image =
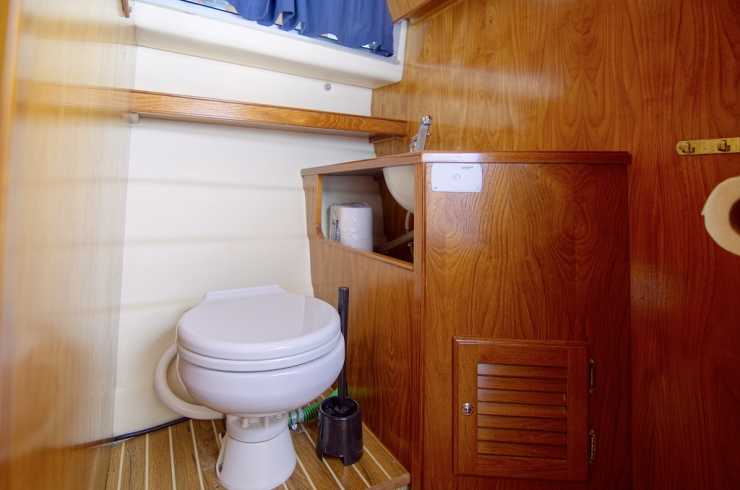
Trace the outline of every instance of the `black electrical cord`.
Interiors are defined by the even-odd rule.
[[[188,420],[185,416],[172,421],[161,424],[156,426],[135,431],[115,436],[108,441],[112,443],[132,438],[172,426]]]

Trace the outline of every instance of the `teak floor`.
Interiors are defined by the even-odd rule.
[[[223,421],[188,420],[179,424],[118,443],[113,447],[106,490],[206,490],[223,488],[216,482],[215,463],[218,455],[220,440],[219,434],[224,432]],[[370,430],[364,428],[364,455],[355,465],[344,467],[338,459],[328,458],[322,461],[315,456],[314,445],[316,434],[316,422],[301,426],[300,431],[291,433],[298,457],[296,468],[292,476],[281,488],[292,490],[320,490],[329,489],[350,490],[371,488],[389,490],[406,487],[410,481],[409,473],[380,442]]]

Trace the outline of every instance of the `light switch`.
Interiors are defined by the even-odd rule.
[[[433,164],[431,170],[431,177],[432,191],[441,192],[472,192],[476,193],[481,192],[483,176],[482,173],[482,165],[478,164]]]

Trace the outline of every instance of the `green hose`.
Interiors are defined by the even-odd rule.
[[[319,407],[323,400],[318,400],[300,409],[289,412],[289,424],[294,431],[300,423],[306,423],[316,418],[318,413]],[[327,397],[337,396],[337,389],[334,389]]]

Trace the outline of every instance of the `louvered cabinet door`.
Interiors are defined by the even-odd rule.
[[[587,353],[585,344],[580,342],[459,339],[455,340],[455,473],[467,475],[580,481],[588,478],[587,459]]]

